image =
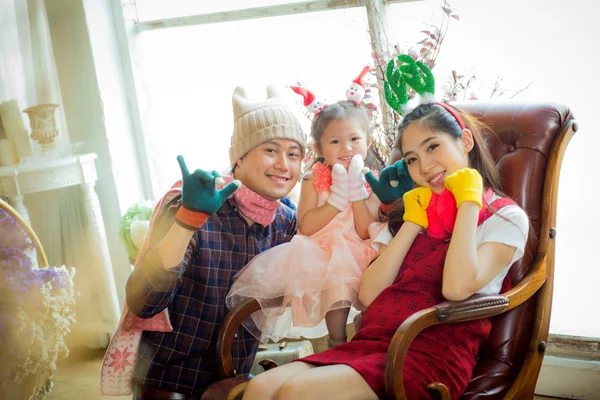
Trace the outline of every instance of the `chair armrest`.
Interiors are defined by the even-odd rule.
[[[531,269],[518,285],[502,295],[474,295],[467,299],[459,302],[444,302],[429,308],[416,312],[404,321],[397,330],[390,344],[387,355],[385,378],[386,382],[386,390],[389,398],[400,399],[406,399],[403,378],[403,363],[410,345],[416,336],[428,327],[443,323],[458,322],[487,318],[504,313],[520,305],[532,297],[545,284],[547,277],[547,259],[545,253],[539,253],[533,260]]]
[[[231,351],[233,340],[237,334],[239,328],[244,320],[253,313],[261,309],[260,305],[256,299],[247,299],[234,308],[228,313],[223,321],[219,331],[216,345],[217,357],[217,363],[220,379],[231,378],[235,376],[232,363]]]
[[[484,318],[495,315],[508,307],[509,300],[506,296],[500,295],[484,295],[476,294],[462,301],[449,301],[438,304],[432,307],[436,310],[437,319],[442,322],[454,322],[465,321]]]

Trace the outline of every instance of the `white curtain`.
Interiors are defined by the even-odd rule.
[[[26,2],[14,0],[0,0],[0,103],[7,100],[16,99],[22,105],[35,101],[35,82],[30,81],[33,76],[31,60],[31,45],[29,33],[29,23]]]
[[[77,322],[73,328],[74,334],[79,331],[83,335],[76,336],[93,347],[105,347],[109,335],[114,332],[120,313],[112,269],[107,265],[99,265],[97,261],[102,259],[90,233],[95,228],[93,222],[86,217],[84,201],[80,186],[25,196],[25,203],[28,209],[34,230],[41,240],[51,265],[65,265],[76,268],[75,289],[81,293],[77,300]],[[45,7],[43,0],[0,0],[0,102],[16,99],[21,110],[30,106],[43,103],[58,103],[57,124],[60,133],[56,140],[58,149],[69,144],[67,129]],[[29,122],[22,114],[25,126],[29,129]],[[34,146],[34,155],[39,152],[39,147]]]
[[[79,294],[76,299],[76,322],[72,328],[72,334],[68,337],[71,344],[86,344],[93,348],[105,347],[109,336],[114,333],[120,314],[120,310],[113,273],[103,263],[103,257],[93,230],[95,226],[86,213],[84,193],[79,185],[67,188],[29,195],[25,200],[36,231],[47,254],[50,265],[64,265],[75,268],[74,288]]]

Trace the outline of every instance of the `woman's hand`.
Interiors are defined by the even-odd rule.
[[[483,188],[483,182],[481,176],[477,170],[469,168],[464,168],[446,177],[444,182],[445,186],[454,196],[458,208],[461,203],[466,201],[476,203],[479,207],[480,210],[482,206]]]
[[[404,196],[404,194],[412,189],[415,184],[409,174],[403,158],[392,165],[388,166],[381,170],[379,180],[369,170],[365,175],[366,180],[370,185],[372,190],[382,203],[386,204],[390,204]]]
[[[426,211],[432,196],[432,193],[430,189],[425,187],[420,187],[405,193],[403,197],[405,208],[404,216],[403,217],[404,221],[413,223],[420,226],[425,229],[428,227],[427,211]]]

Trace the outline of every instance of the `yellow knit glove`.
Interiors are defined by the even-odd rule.
[[[469,201],[478,204],[480,210],[482,206],[483,186],[482,178],[477,170],[469,168],[464,168],[446,177],[444,183],[446,188],[453,194],[458,208],[462,202]]]
[[[424,187],[420,187],[406,192],[403,196],[405,211],[403,217],[404,221],[412,222],[426,229],[428,226],[427,212],[426,211],[432,195],[431,189]]]

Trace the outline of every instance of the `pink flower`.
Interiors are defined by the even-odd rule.
[[[416,61],[418,60],[418,55],[416,51],[411,47],[409,50],[408,54]]]

